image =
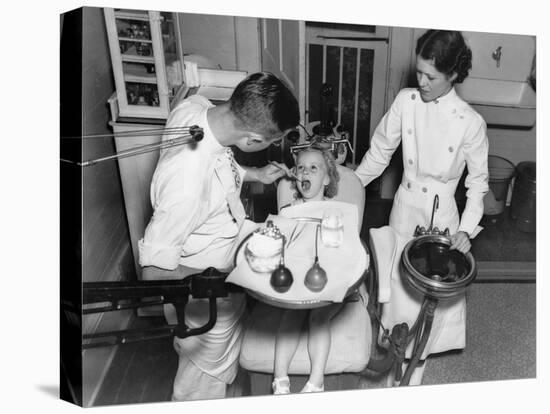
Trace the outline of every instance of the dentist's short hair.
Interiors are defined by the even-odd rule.
[[[263,135],[266,139],[271,140],[277,138],[290,129],[296,128],[299,122],[299,107],[296,98],[287,86],[273,74],[268,72],[259,72],[250,75],[237,85],[229,101],[230,109],[240,124],[240,128]]]

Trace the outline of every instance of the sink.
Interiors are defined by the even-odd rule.
[[[466,101],[478,112],[482,115],[488,125],[500,126],[517,127],[522,128],[531,127],[535,124],[536,116],[536,94],[527,82],[510,81],[493,79],[473,78],[468,78],[461,84],[456,85],[457,93]]]

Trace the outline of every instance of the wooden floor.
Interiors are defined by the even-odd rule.
[[[506,208],[496,224],[491,224],[490,220],[482,220],[481,226],[485,228],[472,242],[472,253],[477,261],[514,262],[536,262],[536,233],[530,233],[519,230],[510,219],[509,208]]]
[[[113,363],[104,381],[94,405],[104,405],[170,401],[173,380],[176,374],[178,358],[173,348],[171,339],[158,339],[136,343],[132,343],[119,346]],[[158,326],[164,324],[164,318],[158,317],[136,318],[132,327],[139,328],[150,326]]]
[[[172,346],[172,340],[167,338],[135,343],[119,345],[115,358],[93,405],[95,406],[170,401],[173,383],[177,368],[178,358]],[[257,373],[248,373],[241,370],[233,384],[227,389],[227,397],[234,397],[272,395],[271,385],[272,375]],[[347,390],[366,388],[377,388],[383,386],[383,377],[367,371],[367,375],[351,374],[329,375],[325,376],[325,391]],[[164,319],[159,317],[136,318],[131,328],[144,328],[150,326],[157,326],[164,323]],[[306,376],[291,376],[292,385],[291,392],[299,392],[306,382]]]

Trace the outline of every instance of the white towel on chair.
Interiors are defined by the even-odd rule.
[[[389,303],[391,296],[391,274],[395,271],[394,267],[399,266],[400,258],[396,256],[401,254],[404,246],[408,241],[399,235],[389,226],[370,229],[371,250],[374,257],[378,280],[378,303]]]
[[[261,274],[252,271],[244,257],[244,246],[237,252],[235,269],[231,272],[226,281],[240,286],[277,300],[288,301],[327,301],[340,302],[344,299],[350,288],[360,281],[369,264],[369,258],[362,244],[357,231],[357,207],[352,204],[334,201],[319,201],[306,203],[284,209],[279,216],[270,215],[268,219],[289,237],[295,228],[299,229],[297,236],[289,245],[285,253],[285,265],[292,271],[294,282],[289,290],[283,293],[276,292],[270,284],[270,273]],[[304,277],[313,264],[315,255],[315,241],[316,223],[300,222],[292,219],[298,217],[307,217],[322,218],[324,210],[330,208],[338,208],[343,212],[344,228],[344,235],[342,244],[339,248],[327,247],[318,239],[318,254],[319,264],[326,270],[328,277],[328,282],[324,289],[319,292],[310,291],[304,284]]]

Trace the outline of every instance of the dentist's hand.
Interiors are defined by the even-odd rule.
[[[470,250],[471,246],[469,235],[463,231],[459,231],[450,237],[452,243],[449,249],[455,249],[464,254]]]
[[[245,167],[246,173],[244,180],[247,181],[258,181],[264,184],[270,184],[280,178],[284,176],[292,177],[292,172],[285,164],[273,161],[261,168]]]

